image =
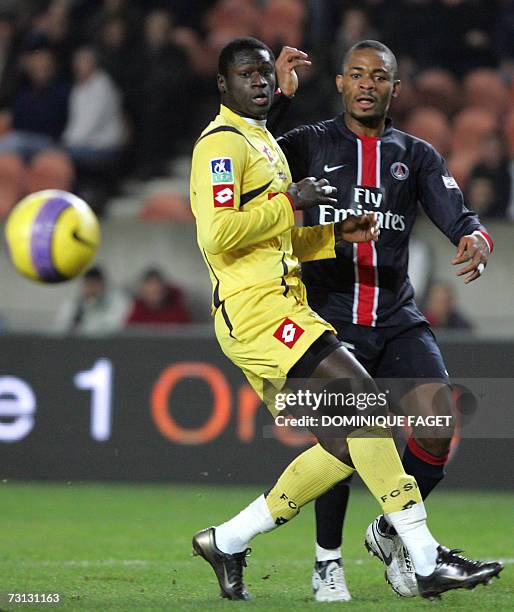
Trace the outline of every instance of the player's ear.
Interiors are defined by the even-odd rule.
[[[401,91],[401,81],[399,80],[395,80],[393,84],[393,90],[392,97],[394,98],[398,97]]]
[[[224,75],[218,73],[217,78],[217,86],[220,93],[222,94],[226,93],[226,80]]]
[[[342,94],[343,92],[343,84],[344,76],[341,74],[337,74],[335,80],[336,86],[338,93]]]

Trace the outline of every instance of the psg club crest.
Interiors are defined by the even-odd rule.
[[[395,179],[400,180],[406,180],[409,175],[409,170],[408,166],[401,162],[395,162],[391,165],[390,170],[391,174]]]

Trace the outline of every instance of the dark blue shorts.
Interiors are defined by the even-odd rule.
[[[408,327],[368,327],[331,320],[338,333],[338,337],[369,373],[373,378],[378,379],[379,387],[388,379],[402,379],[391,386],[396,390],[391,398],[396,402],[406,393],[423,382],[419,379],[430,379],[425,382],[430,382],[435,380],[449,383],[449,376],[434,334],[427,323],[421,323]]]

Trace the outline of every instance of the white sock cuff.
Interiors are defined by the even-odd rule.
[[[427,520],[427,513],[423,502],[419,502],[407,509],[394,512],[385,515],[389,523],[397,529],[397,525],[407,525],[421,521]]]
[[[316,557],[316,561],[320,562],[334,560],[341,558],[341,551],[340,547],[333,549],[326,549],[322,547],[316,542],[315,549]]]

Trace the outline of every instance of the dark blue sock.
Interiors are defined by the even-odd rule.
[[[436,486],[445,477],[445,465],[448,457],[437,457],[428,453],[424,450],[411,438],[409,440],[404,452],[402,462],[406,473],[412,476],[416,479],[422,499],[424,500]]]
[[[348,503],[350,487],[349,486],[352,476],[337,484],[331,489],[315,500],[316,527],[316,539],[319,546],[328,549],[335,549],[341,546],[342,538],[342,528]]]

